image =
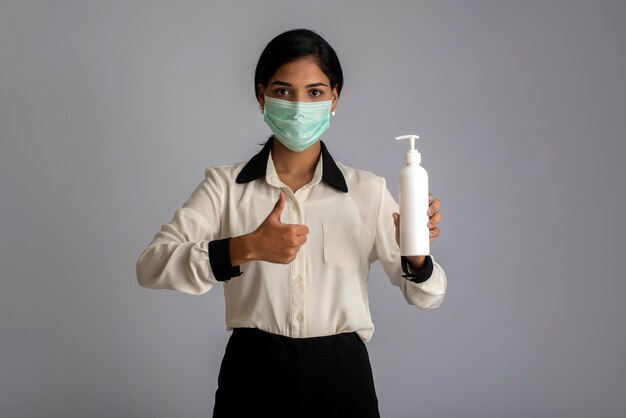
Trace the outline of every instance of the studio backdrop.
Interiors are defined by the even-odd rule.
[[[448,293],[439,310],[419,310],[407,303],[376,262],[369,273],[369,296],[375,331],[368,346],[382,415],[391,418],[434,417],[618,417],[626,411],[625,319],[626,179],[626,3],[622,1],[492,1],[488,0],[362,1],[1,1],[0,8],[0,418],[87,417],[208,417],[212,410],[219,366],[229,334],[225,328],[223,290],[218,286],[201,296],[141,288],[135,277],[136,258],[204,178],[204,168],[247,161],[270,135],[255,100],[253,74],[261,50],[276,34],[299,26],[317,31],[336,49],[346,80],[335,115],[323,139],[336,161],[384,176],[395,200],[406,144],[393,140],[397,135],[417,133],[432,194],[442,202],[441,234],[431,251],[447,273]]]

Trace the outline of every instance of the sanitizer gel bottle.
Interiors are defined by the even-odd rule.
[[[405,256],[430,255],[430,241],[428,223],[429,218],[427,213],[429,202],[428,193],[428,175],[426,171],[421,165],[421,155],[415,147],[415,142],[420,136],[414,135],[396,136],[396,140],[410,139],[410,148],[405,155],[405,166],[401,171],[399,178],[400,236],[400,245],[401,255]]]

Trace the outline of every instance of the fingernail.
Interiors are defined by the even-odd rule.
[[[434,231],[433,230],[429,230],[429,235],[432,236],[434,235]]]

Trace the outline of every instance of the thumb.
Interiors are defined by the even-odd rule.
[[[285,192],[281,191],[279,197],[279,198],[274,207],[270,213],[267,218],[275,221],[280,223],[280,216],[285,205],[285,200],[284,193]]]

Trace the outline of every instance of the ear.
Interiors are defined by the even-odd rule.
[[[261,107],[264,107],[264,94],[265,90],[263,86],[260,84],[258,84],[257,87],[257,99]]]
[[[339,98],[339,94],[336,85],[332,90],[331,95],[332,93],[332,102],[331,109],[335,110],[337,107]]]

